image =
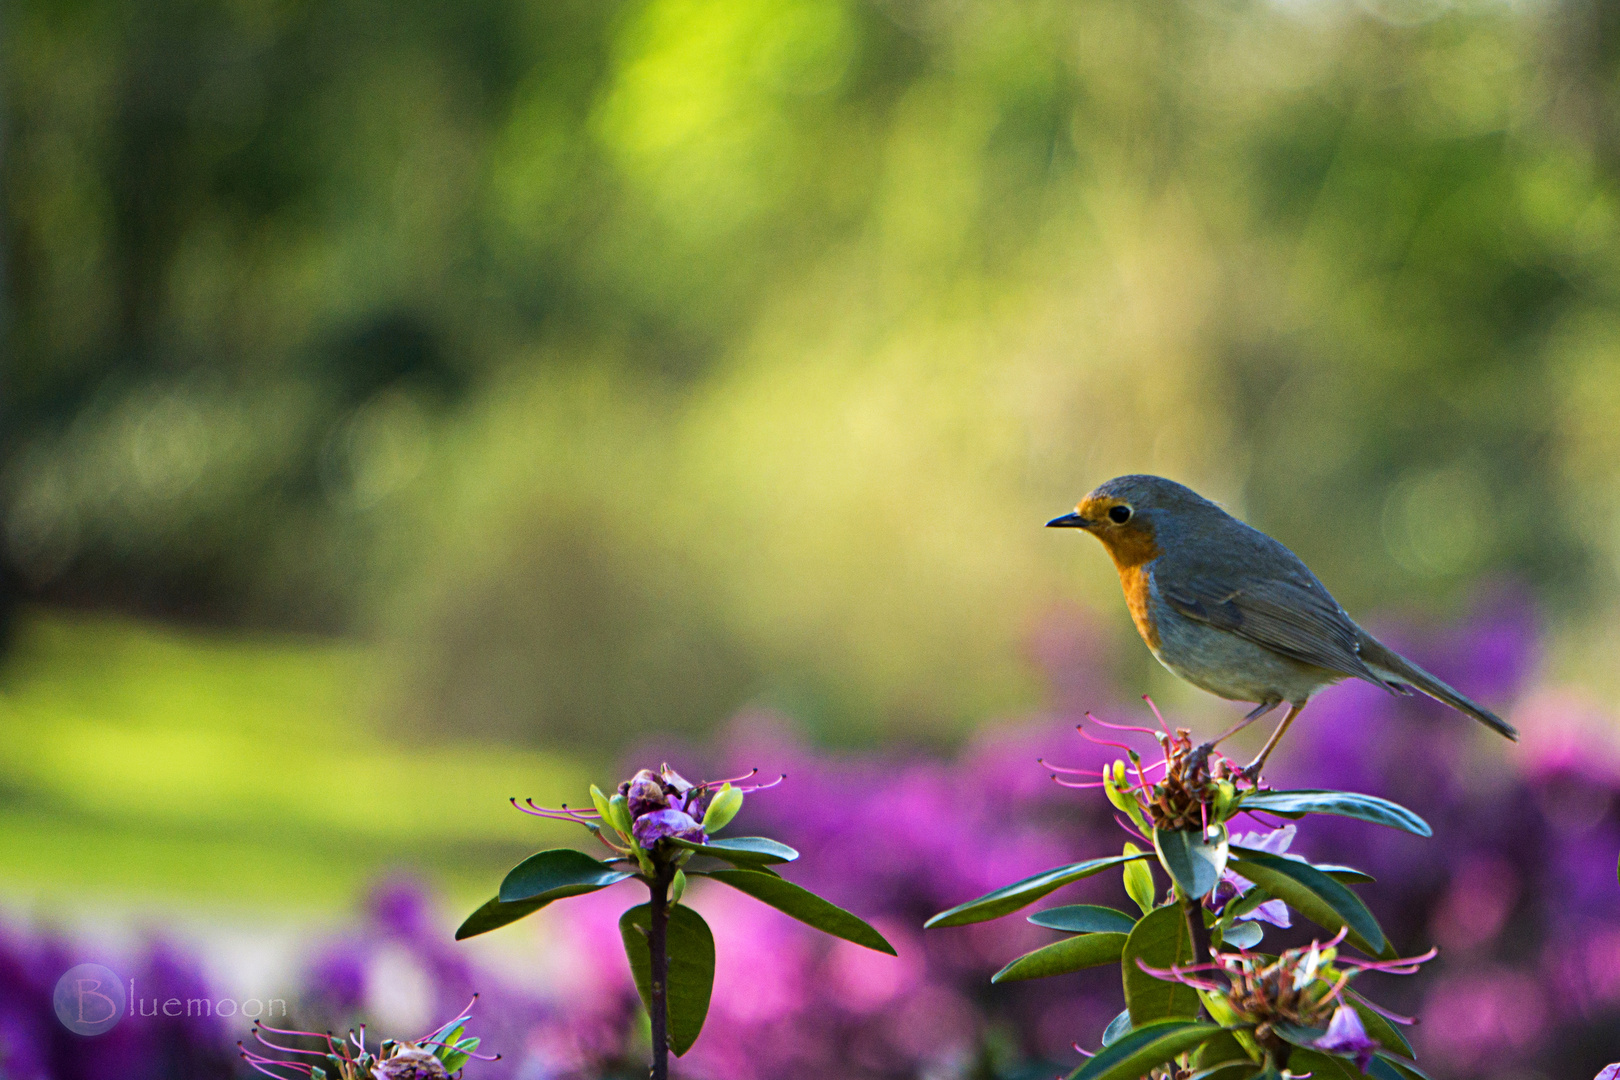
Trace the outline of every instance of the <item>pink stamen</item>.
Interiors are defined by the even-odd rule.
[[[600,815],[593,811],[589,812],[571,810],[565,807],[558,810],[538,806],[531,798],[523,801],[527,806],[520,804],[515,796],[508,799],[515,809],[523,813],[552,820],[581,824],[591,823],[599,820]]]
[[[1071,789],[1088,789],[1101,788],[1105,786],[1105,781],[1085,782],[1072,782],[1064,780],[1054,773],[1050,778],[1060,786]]]
[[[737,789],[746,794],[768,789],[776,786],[783,782],[788,777],[785,772],[780,774],[777,778],[769,782],[745,787],[740,787]]]
[[[1135,828],[1133,823],[1123,816],[1116,814],[1115,819],[1116,823],[1125,831],[1130,835],[1140,839],[1151,847],[1153,844],[1153,840],[1143,834]]]
[[[324,1057],[332,1051],[333,1046],[330,1036],[322,1036],[311,1033],[295,1032],[275,1032],[281,1034],[305,1036],[326,1042],[328,1049],[323,1051],[309,1050],[288,1046],[283,1046],[265,1039],[259,1029],[255,1028],[252,1033],[259,1043],[264,1046],[282,1053],[307,1054],[318,1057]],[[276,1029],[268,1029],[274,1033]]]
[[[1037,758],[1037,763],[1054,772],[1070,775],[1083,775],[1100,777],[1104,775],[1101,771],[1067,767],[1055,766],[1041,758]]]
[[[1148,695],[1144,694],[1142,699],[1146,702],[1167,737],[1170,733],[1165,721],[1152,698]]]
[[[1109,747],[1124,751],[1128,753],[1134,753],[1130,747],[1122,743],[1115,742],[1099,739],[1089,735],[1083,728],[1076,728],[1082,737],[1095,744]]]
[[[278,1029],[261,1022],[255,1021],[254,1027],[256,1031],[266,1031],[273,1034],[318,1039],[330,1043],[332,1039],[331,1031],[324,1033],[287,1029]]]
[[[1438,956],[1438,948],[1432,948],[1427,952],[1415,957],[1373,961],[1369,961],[1352,958],[1340,958],[1339,962],[1356,968],[1361,971],[1375,971],[1392,974],[1411,974],[1416,972],[1420,966]]]
[[[1218,992],[1228,989],[1215,981],[1189,977],[1189,973],[1196,970],[1209,969],[1214,967],[1213,963],[1199,964],[1186,969],[1174,964],[1169,969],[1160,969],[1149,966],[1138,956],[1136,963],[1141,970],[1154,977],[1163,980],[1172,980],[1194,988],[1209,991]]]
[[[259,1056],[243,1050],[240,1056],[256,1071],[277,1080],[287,1080],[284,1074],[271,1071],[267,1066],[273,1066],[290,1070],[305,1076],[313,1076],[312,1066],[294,1063],[281,1062]]]
[[[1395,1013],[1351,990],[1348,996],[1353,997],[1357,1003],[1361,1004],[1389,1020],[1404,1026],[1410,1026],[1419,1023],[1417,1018]]]
[[[696,786],[701,787],[716,788],[728,784],[737,784],[758,774],[759,770],[757,767],[737,777],[708,781],[704,781]]]
[[[1154,736],[1159,734],[1152,729],[1142,726],[1115,724],[1099,720],[1094,714],[1087,712],[1084,716],[1098,725],[1112,730],[1138,732]]]

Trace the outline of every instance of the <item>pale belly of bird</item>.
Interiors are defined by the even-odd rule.
[[[1342,681],[1346,676],[1318,666],[1295,660],[1237,635],[1178,614],[1153,597],[1154,621],[1160,643],[1151,649],[1162,665],[1179,677],[1207,691],[1227,699],[1252,702],[1304,702],[1319,688]]]

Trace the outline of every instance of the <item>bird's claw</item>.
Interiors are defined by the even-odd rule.
[[[1261,770],[1263,762],[1257,760],[1237,772],[1237,777],[1248,782],[1253,787],[1258,788],[1261,780]]]
[[[1186,769],[1187,775],[1195,775],[1207,769],[1207,759],[1216,746],[1215,742],[1205,742],[1194,748],[1188,755]]]

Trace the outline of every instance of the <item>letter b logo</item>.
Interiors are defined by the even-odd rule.
[[[90,1036],[102,1034],[116,1025],[123,1015],[126,1007],[125,987],[119,976],[104,966],[93,964],[81,964],[69,970],[57,982],[53,996],[54,1010],[64,1027],[80,1035]]]

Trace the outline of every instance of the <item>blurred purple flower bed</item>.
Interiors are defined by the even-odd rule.
[[[804,853],[786,875],[868,919],[898,947],[898,960],[825,937],[733,891],[695,883],[687,899],[714,927],[718,956],[713,1003],[703,1035],[674,1071],[693,1080],[793,1080],[797,1078],[1044,1078],[1072,1068],[1120,1007],[1118,971],[1106,969],[992,988],[988,977],[1012,957],[1054,937],[1016,918],[923,934],[928,915],[1022,877],[1123,843],[1102,797],[1055,786],[1035,758],[1094,768],[1118,756],[1073,734],[1087,707],[1112,722],[1141,722],[1146,709],[1096,676],[1078,630],[1057,623],[1036,642],[1062,707],[1033,723],[990,728],[955,757],[833,755],[808,748],[770,717],[741,717],[717,748],[647,747],[634,761],[669,760],[690,775],[786,771],[786,784],[750,799],[733,832],[776,836]],[[1359,889],[1404,955],[1438,944],[1441,958],[1409,980],[1375,976],[1379,1001],[1423,1019],[1412,1035],[1422,1063],[1436,1078],[1588,1078],[1620,1056],[1620,760],[1611,716],[1574,696],[1532,686],[1538,656],[1535,620],[1525,599],[1506,590],[1486,598],[1460,627],[1391,632],[1386,639],[1467,693],[1512,708],[1525,742],[1510,748],[1426,699],[1399,699],[1358,683],[1326,692],[1305,714],[1267,776],[1275,787],[1334,787],[1380,794],[1413,808],[1435,827],[1431,841],[1354,821],[1312,817],[1292,848],[1316,861],[1351,863],[1379,879]],[[546,974],[534,979],[450,940],[455,915],[414,885],[395,881],[378,887],[358,928],[318,948],[292,1001],[291,1027],[344,1027],[363,1018],[369,994],[388,971],[413,970],[434,1005],[428,1029],[482,992],[472,1031],[504,1060],[469,1067],[470,1080],[601,1080],[645,1076],[645,1028],[618,942],[617,918],[628,898],[613,891],[568,901],[491,937],[497,948],[533,950]],[[64,1031],[50,1011],[54,978],[81,958],[64,942],[0,936],[0,1075],[9,1080],[185,1080],[242,1075],[233,1050],[248,1025],[223,1019],[129,1019],[107,1035],[84,1039]],[[172,951],[157,947],[140,965],[141,978],[177,997],[204,996],[200,976]],[[1082,902],[1129,906],[1117,875],[1101,875],[1055,893],[1042,906]],[[1267,930],[1267,951],[1310,941],[1310,926]]]

